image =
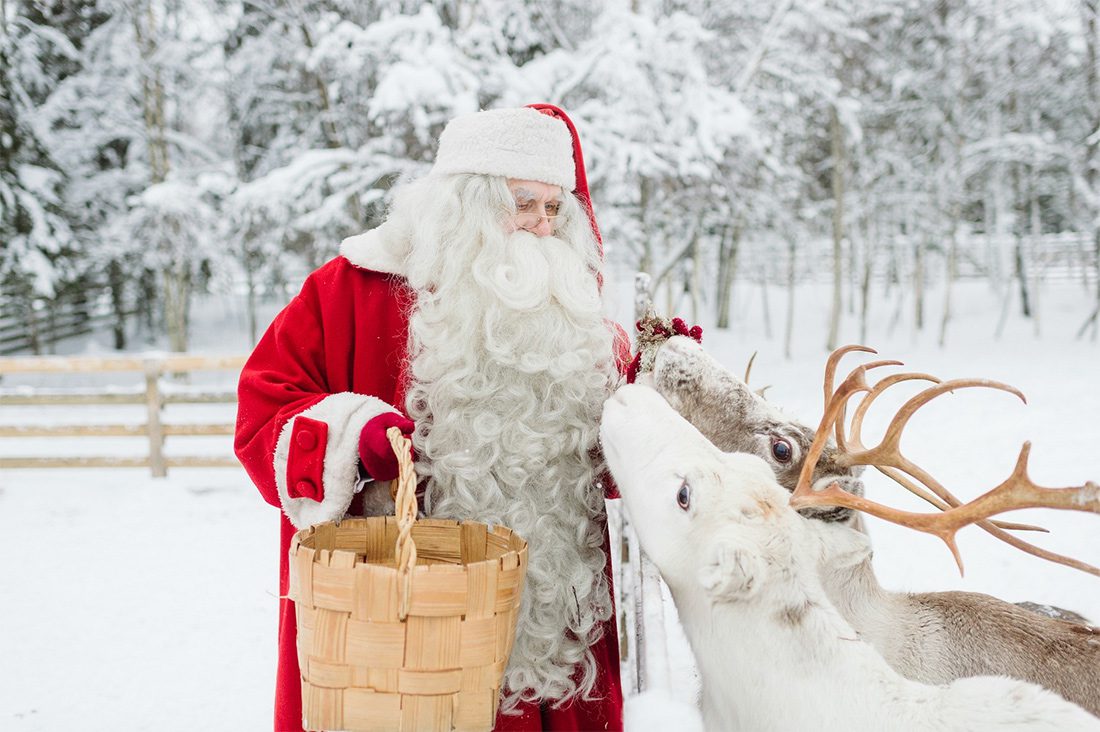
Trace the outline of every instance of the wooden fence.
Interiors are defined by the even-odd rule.
[[[89,285],[76,292],[63,292],[52,298],[28,296],[20,298],[9,296],[0,297],[0,356],[14,355],[28,353],[36,355],[52,353],[56,343],[97,331],[110,331],[120,316],[124,320],[138,314],[138,308],[131,297],[127,297],[120,313],[116,312],[103,286]]]
[[[154,477],[164,477],[169,467],[227,467],[240,465],[236,458],[203,456],[165,456],[164,441],[167,436],[208,436],[233,435],[233,423],[166,423],[163,418],[164,407],[170,404],[231,404],[236,402],[236,393],[232,390],[172,393],[163,391],[161,378],[164,374],[203,371],[239,371],[245,360],[244,356],[158,355],[120,357],[44,357],[0,358],[0,378],[7,374],[136,372],[144,375],[144,387],[137,383],[134,389],[24,389],[0,388],[0,405],[146,405],[146,420],[144,424],[67,424],[43,426],[0,426],[0,438],[113,437],[144,437],[148,443],[148,457],[0,457],[0,468],[149,467]]]

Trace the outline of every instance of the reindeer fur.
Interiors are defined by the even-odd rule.
[[[722,453],[669,406],[654,390],[638,385],[626,385],[605,404],[601,433],[604,452],[644,549],[658,567],[671,590],[701,671],[703,723],[712,730],[959,730],[1100,730],[1100,720],[1036,685],[998,677],[965,678],[944,686],[931,686],[905,679],[892,670],[870,644],[862,642],[830,601],[819,578],[820,535],[788,505],[788,495],[766,463],[755,455]],[[687,509],[677,505],[685,489],[690,493]]]
[[[855,518],[848,512],[807,514],[832,520],[811,522],[820,539],[819,572],[828,598],[862,638],[870,643],[897,672],[910,679],[935,685],[970,676],[1001,675],[1040,684],[1100,716],[1100,629],[1087,625],[1048,617],[981,593],[959,592],[899,593],[881,587],[873,571],[871,547],[866,535],[856,530]],[[721,450],[750,452],[765,458],[781,485],[792,492],[814,431],[787,417],[714,360],[689,338],[672,338],[659,349],[650,383],[678,412]],[[828,448],[814,473],[814,484],[841,478],[849,490],[860,487],[856,475],[834,463],[835,448]],[[788,464],[778,464],[770,452],[771,436],[788,437],[796,452]]]

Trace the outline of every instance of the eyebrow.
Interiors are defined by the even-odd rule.
[[[522,188],[516,188],[513,192],[513,196],[517,202],[533,200],[536,198],[535,194],[530,189]],[[559,195],[552,198],[551,200],[559,204],[562,202],[562,196]]]

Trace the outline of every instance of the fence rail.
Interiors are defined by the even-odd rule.
[[[54,298],[8,296],[0,299],[0,356],[30,352],[36,354],[52,352],[54,345],[59,342],[115,326],[120,317],[123,321],[138,314],[139,308],[129,299],[118,313],[108,298],[106,288],[87,282],[83,289],[59,294]]]
[[[144,376],[144,387],[91,389],[29,389],[21,387],[0,390],[0,400],[5,405],[35,406],[145,404],[147,420],[141,424],[67,424],[43,426],[31,425],[0,425],[0,438],[115,437],[144,437],[149,443],[147,457],[0,457],[0,468],[61,468],[124,467],[149,468],[155,478],[165,476],[169,467],[234,467],[240,465],[235,458],[210,456],[165,456],[164,439],[170,436],[221,436],[234,434],[233,423],[166,423],[163,418],[164,406],[171,404],[231,404],[236,402],[236,392],[223,390],[190,393],[165,389],[160,379],[166,374],[206,371],[239,371],[245,360],[245,356],[220,356],[151,354],[142,356],[108,357],[24,357],[0,358],[0,376],[16,374],[136,372]]]

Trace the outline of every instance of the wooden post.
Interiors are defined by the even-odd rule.
[[[163,452],[163,428],[161,422],[161,401],[159,391],[159,378],[161,371],[161,365],[159,361],[150,359],[145,361],[147,424],[149,443],[149,463],[153,477],[165,477],[167,472]]]
[[[667,648],[665,643],[663,605],[659,572],[641,550],[637,536],[623,511],[620,556],[628,558],[631,566],[630,574],[634,591],[633,614],[633,645],[634,693],[640,693],[649,688],[667,688]],[[642,318],[651,305],[651,278],[647,273],[639,272],[635,274],[635,320]],[[651,638],[646,629],[648,615],[653,617],[654,631]]]

